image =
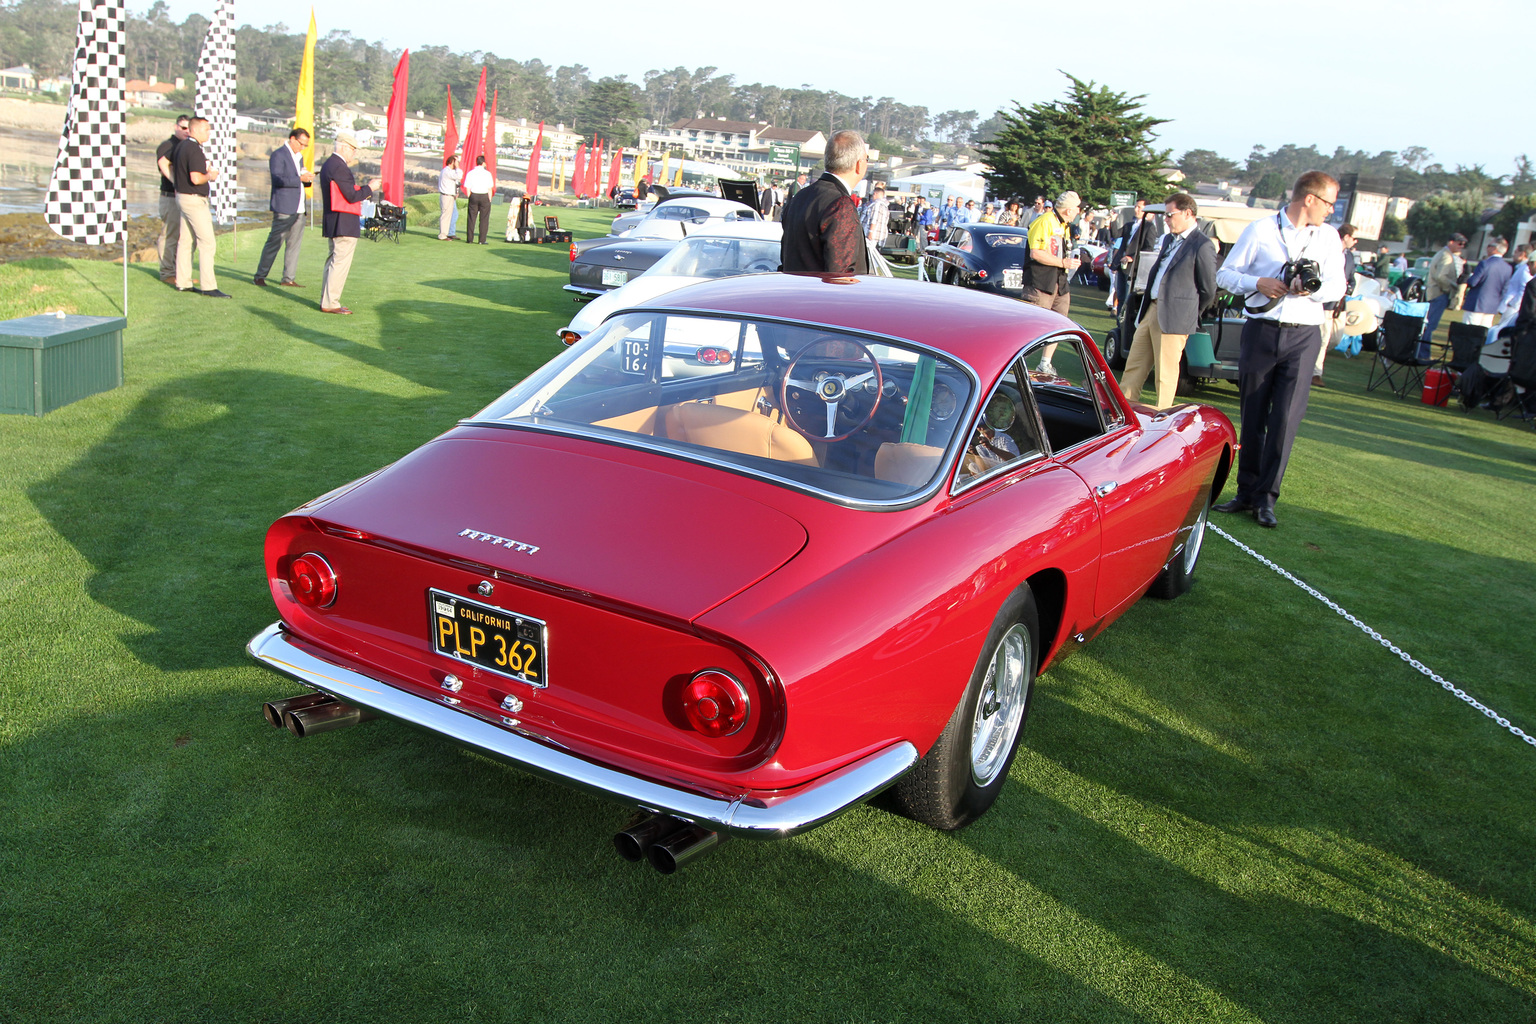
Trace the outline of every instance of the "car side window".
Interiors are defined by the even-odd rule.
[[[1038,431],[1038,423],[1021,365],[1015,362],[983,406],[969,438],[956,478],[957,484],[964,485],[992,474],[1014,464],[1031,460],[1044,454],[1044,445]]]
[[[1029,348],[1024,355],[1030,387],[1052,452],[1061,452],[1104,433],[1104,400],[1092,373],[1096,366],[1082,351],[1081,340],[1071,337],[1044,340]]]
[[[969,252],[973,250],[973,237],[970,232],[962,231],[958,233],[955,245],[958,249],[965,252]]]

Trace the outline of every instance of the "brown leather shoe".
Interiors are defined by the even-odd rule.
[[[281,280],[279,284],[284,287],[301,288],[305,286],[295,281]]]
[[[263,277],[254,277],[252,282],[255,286],[262,287],[266,287],[266,279]]]
[[[1314,375],[1311,384],[1312,387],[1326,387],[1323,377],[1320,375]]]
[[[343,315],[351,315],[352,311],[348,308],[344,306],[340,306],[332,308],[321,308],[321,313]]]

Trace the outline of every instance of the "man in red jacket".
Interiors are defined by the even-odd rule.
[[[323,313],[349,315],[352,311],[341,304],[340,300],[360,233],[361,203],[380,187],[380,179],[374,178],[366,185],[358,185],[349,165],[357,156],[356,138],[349,132],[342,132],[337,135],[334,151],[322,166],[319,178],[323,209],[322,234],[329,242],[329,254],[324,267],[320,307]]]
[[[841,130],[833,133],[826,147],[825,171],[817,181],[797,192],[784,209],[782,216],[781,271],[847,274],[868,274],[869,270],[867,244],[851,192],[868,170],[868,150],[863,138],[857,131]]]

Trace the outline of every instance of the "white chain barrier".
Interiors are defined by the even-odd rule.
[[[1528,745],[1536,746],[1536,737],[1528,733],[1451,682],[1445,679],[1398,647],[1341,606],[1293,574],[1213,524],[1207,524],[1209,529],[1318,600],[1415,669]]]

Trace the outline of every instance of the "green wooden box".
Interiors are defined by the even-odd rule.
[[[122,333],[126,325],[126,318],[46,314],[0,322],[0,414],[29,414],[38,416],[85,397],[120,386],[123,381]]]

